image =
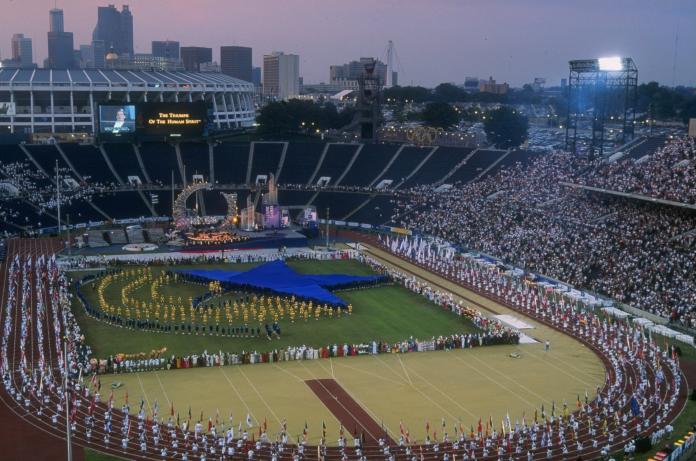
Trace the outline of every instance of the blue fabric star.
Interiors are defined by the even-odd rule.
[[[370,276],[356,276],[341,274],[320,275],[310,274],[300,274],[294,271],[283,260],[276,260],[261,265],[244,272],[220,269],[208,270],[181,270],[176,272],[208,281],[219,281],[227,288],[238,288],[253,291],[269,291],[281,295],[294,296],[319,303],[345,307],[347,303],[329,291],[364,284],[372,284],[384,281],[388,278],[380,275]]]

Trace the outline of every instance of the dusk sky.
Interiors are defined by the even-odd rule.
[[[308,83],[329,81],[329,65],[343,63],[366,55],[384,59],[388,40],[394,40],[399,60],[397,67],[400,83],[432,86],[444,81],[463,83],[465,76],[492,77],[516,86],[532,81],[534,77],[547,77],[549,85],[557,85],[567,74],[568,60],[609,55],[632,56],[639,69],[640,82],[657,80],[664,84],[696,85],[696,0],[273,0],[131,0],[116,2],[129,4],[134,16],[135,51],[149,53],[151,40],[176,39],[184,46],[206,46],[214,48],[214,59],[219,60],[219,45],[243,45],[253,47],[254,65],[260,66],[263,54],[276,50],[300,55],[300,73]],[[0,0],[0,57],[10,56],[10,38],[14,32],[23,32],[34,40],[34,61],[41,64],[47,53],[48,10],[56,4],[65,11],[65,30],[75,32],[75,48],[90,42],[99,6],[107,5],[111,0]],[[677,29],[676,80],[673,71]]]

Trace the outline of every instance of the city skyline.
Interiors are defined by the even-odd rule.
[[[607,4],[598,0],[558,4],[550,0],[529,0],[516,2],[501,0],[460,2],[451,0],[436,0],[427,3],[410,0],[383,0],[375,4],[357,0],[349,11],[339,1],[299,0],[289,5],[278,1],[246,2],[215,0],[199,0],[195,5],[161,0],[132,0],[119,2],[130,5],[134,22],[134,52],[148,54],[153,40],[176,40],[184,46],[213,47],[213,60],[220,62],[220,46],[233,45],[253,48],[252,65],[261,66],[264,55],[276,51],[298,54],[304,82],[329,82],[329,65],[369,56],[383,60],[388,40],[394,40],[399,58],[396,67],[402,85],[416,84],[431,86],[444,81],[463,83],[466,76],[489,77],[518,86],[544,76],[550,85],[556,85],[566,76],[568,60],[609,55],[632,56],[637,63],[641,82],[656,80],[663,84],[692,85],[696,84],[696,60],[688,59],[696,54],[696,30],[687,26],[696,15],[696,3],[680,0],[660,2],[618,0]],[[97,20],[97,7],[109,5],[109,0],[33,0],[30,5],[11,0],[0,0],[4,14],[0,18],[0,57],[9,58],[12,34],[22,33],[33,40],[33,59],[40,66],[47,54],[48,11],[55,6],[65,11],[64,31],[74,33],[74,48],[90,43]],[[679,35],[676,50],[676,73],[673,69],[676,31]]]

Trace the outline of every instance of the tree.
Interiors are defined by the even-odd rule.
[[[431,100],[432,96],[431,90],[418,86],[408,86],[406,87],[396,86],[394,87],[383,89],[383,97],[385,100],[404,101],[413,101],[411,102],[419,103]]]
[[[467,100],[467,94],[465,90],[453,84],[449,83],[441,83],[434,89],[433,96],[435,101],[450,103],[457,102],[462,102]]]
[[[488,140],[498,148],[505,149],[517,147],[523,143],[527,138],[529,125],[527,118],[515,110],[508,106],[501,106],[501,107],[488,113],[488,115],[484,121],[484,128]]]
[[[421,114],[421,119],[426,125],[439,128],[447,129],[458,123],[459,119],[459,115],[450,104],[442,102],[434,102],[427,104]]]
[[[274,102],[268,104],[262,108],[257,118],[258,127],[257,131],[260,135],[271,136],[282,136],[295,133],[314,134],[316,130],[337,129],[347,125],[353,117],[353,109],[346,109],[339,113],[335,105],[329,103],[322,105],[308,101],[293,99],[288,101]]]

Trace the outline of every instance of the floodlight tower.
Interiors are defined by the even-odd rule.
[[[570,61],[570,69],[567,94],[568,104],[565,141],[566,149],[572,152],[578,152],[578,129],[587,129],[587,123],[590,123],[591,139],[587,152],[591,159],[598,155],[603,155],[607,140],[605,126],[607,118],[620,127],[622,144],[634,137],[638,71],[632,58],[606,57],[602,58]]]

